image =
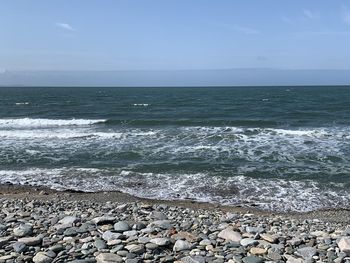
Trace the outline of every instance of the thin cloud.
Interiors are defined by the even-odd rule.
[[[350,25],[350,11],[348,7],[344,6],[342,6],[342,11],[341,15],[342,19],[346,24]]]
[[[248,35],[253,35],[260,34],[260,31],[257,30],[252,28],[246,27],[236,25],[232,28],[238,32]]]
[[[72,26],[66,23],[56,22],[58,23],[55,23],[56,26],[69,31],[76,31]]]
[[[320,18],[320,13],[315,11],[312,11],[308,9],[302,9],[302,11],[305,17],[311,20],[321,19]]]

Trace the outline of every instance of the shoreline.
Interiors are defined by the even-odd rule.
[[[0,198],[13,199],[19,199],[51,201],[56,199],[61,200],[87,201],[97,203],[113,202],[120,203],[136,203],[140,202],[149,205],[154,205],[165,204],[171,206],[175,206],[192,209],[217,210],[224,212],[243,213],[253,213],[259,216],[287,216],[287,217],[301,220],[314,219],[319,219],[326,222],[337,223],[344,225],[350,224],[350,209],[336,208],[331,208],[321,209],[304,212],[287,211],[283,212],[263,210],[253,207],[223,205],[214,203],[194,201],[195,200],[167,200],[142,198],[118,191],[98,192],[82,192],[71,190],[67,190],[61,191],[41,186],[36,186],[8,184],[0,184]]]
[[[155,262],[192,263],[204,263],[208,262],[219,263],[289,263],[350,262],[350,210],[323,210],[301,213],[278,213],[189,201],[170,201],[143,199],[118,192],[79,193],[71,191],[62,192],[41,187],[10,185],[0,185],[0,263],[26,262],[43,263],[69,262],[76,263],[151,263]]]

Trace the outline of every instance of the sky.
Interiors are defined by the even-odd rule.
[[[290,1],[270,0],[89,0],[0,0],[0,74],[9,71],[149,71],[243,69],[308,70],[350,70],[350,1],[326,0],[296,0]]]

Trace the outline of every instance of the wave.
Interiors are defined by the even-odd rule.
[[[73,168],[43,169],[36,168],[27,170],[0,170],[0,183],[11,182],[17,184],[26,184],[36,186],[44,186],[59,190],[76,190],[88,192],[107,191],[119,191],[140,197],[167,200],[182,200],[187,199],[199,201],[239,206],[256,207],[263,210],[284,211],[308,211],[325,208],[333,207],[349,208],[350,197],[348,189],[341,184],[329,184],[325,186],[312,180],[298,181],[279,179],[260,179],[239,175],[230,177],[220,176],[214,176],[202,173],[188,174],[152,173],[140,173],[127,170],[111,170],[91,168]]]
[[[48,127],[71,126],[86,126],[100,123],[104,123],[108,120],[102,119],[55,119],[33,118],[19,118],[17,119],[0,119],[0,128],[29,128]]]

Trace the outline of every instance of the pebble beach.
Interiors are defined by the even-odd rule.
[[[32,262],[39,263],[62,262],[95,262],[99,263],[110,262],[182,262],[186,263],[223,262],[236,263],[283,262],[295,263],[310,262],[350,262],[350,231],[348,210],[328,210],[305,213],[286,213],[280,214],[236,207],[226,207],[204,203],[164,201],[141,199],[116,192],[92,193],[59,192],[47,189],[39,189],[31,187],[1,186],[0,241],[0,262]]]

